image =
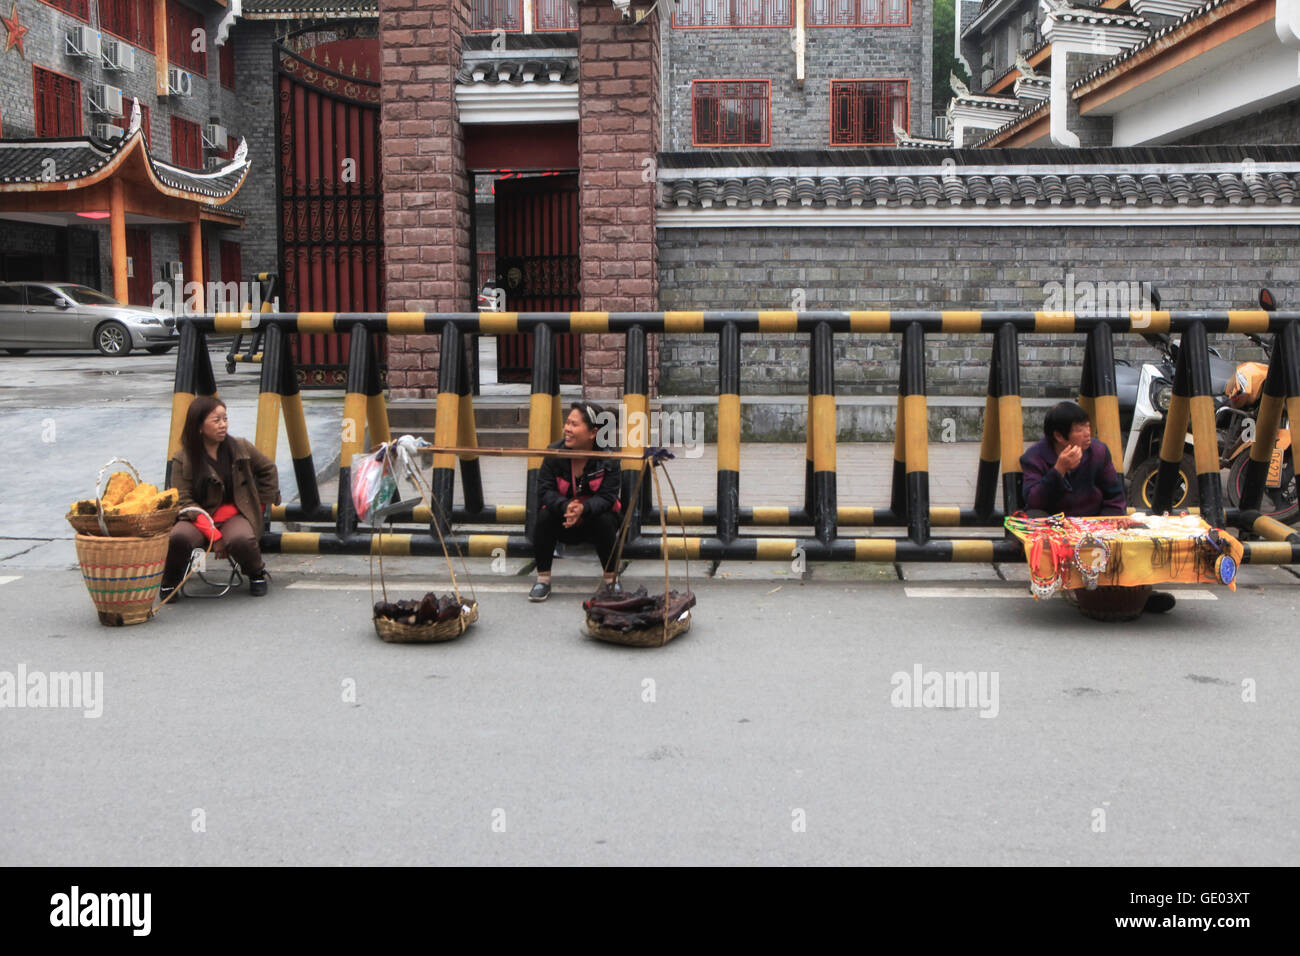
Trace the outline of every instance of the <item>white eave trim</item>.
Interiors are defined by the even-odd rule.
[[[868,167],[854,166],[799,166],[659,168],[656,177],[661,181],[684,179],[713,179],[719,181],[735,178],[762,178],[837,177],[841,179],[854,176],[869,178],[883,175],[887,177],[929,175],[942,177],[956,175],[1008,176],[1057,174],[1062,177],[1075,174],[1087,176],[1128,174],[1138,178],[1147,174],[1165,175],[1179,173],[1186,175],[1231,173],[1240,174],[1243,167],[1240,161],[1208,163],[1119,164],[995,165],[945,165],[941,162],[911,166]],[[1256,162],[1253,167],[1257,173],[1281,172],[1290,175],[1300,174],[1300,169],[1295,162]]]
[[[808,209],[803,207],[751,208],[661,208],[657,210],[657,229],[774,227],[893,227],[916,226],[1003,227],[1071,225],[1105,227],[1180,225],[1207,225],[1300,224],[1300,206],[1180,206],[1136,207],[1121,203],[1103,207],[1063,208],[1045,203],[1032,207],[965,206],[955,207],[949,205],[894,208],[871,206]]]
[[[455,96],[461,124],[510,123],[533,123],[577,121],[579,97],[577,84],[546,83],[533,85],[486,84],[456,87]]]

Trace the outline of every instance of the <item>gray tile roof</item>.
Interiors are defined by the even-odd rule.
[[[1209,1],[1192,10],[1158,30],[1153,32],[1145,39],[1132,48],[1117,55],[1094,70],[1086,74],[1072,85],[1071,89],[1076,89],[1110,70],[1151,46],[1188,22],[1203,16],[1233,0],[1207,0]]]
[[[888,206],[892,207],[1013,205],[1027,207],[1294,205],[1300,197],[1300,147],[1277,147],[1174,147],[1143,149],[1002,150],[891,149],[837,152],[805,151],[769,155],[766,164],[758,154],[733,155],[706,167],[697,153],[660,154],[660,207]]]
[[[373,18],[378,16],[378,0],[243,0],[240,17],[250,19],[297,20],[355,18]]]
[[[52,139],[30,139],[0,140],[0,191],[5,186],[49,181],[72,182],[90,176],[111,162],[139,138],[138,133],[111,141],[104,141],[91,137]],[[145,154],[156,177],[167,186],[196,195],[219,199],[230,197],[241,185],[249,169],[248,160],[232,161],[221,168],[210,172],[183,169],[153,158],[146,149]]]
[[[487,84],[507,84],[517,86],[526,83],[544,83],[553,82],[567,84],[576,83],[578,78],[578,56],[549,56],[537,57],[521,56],[517,50],[510,58],[486,57],[467,58],[457,73],[456,80],[460,85]],[[560,51],[541,51],[555,53]]]

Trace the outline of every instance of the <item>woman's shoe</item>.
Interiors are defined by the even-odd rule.
[[[549,582],[544,582],[538,581],[532,587],[529,593],[528,598],[530,602],[540,602],[544,601],[550,596],[551,590],[551,586]]]
[[[265,596],[268,592],[268,575],[264,568],[263,570],[249,574],[249,594],[256,597]]]
[[[179,593],[175,593],[178,589],[176,587],[162,586],[159,591],[159,601],[161,602],[171,597],[173,603],[181,599],[183,595]],[[175,592],[174,598],[172,596]]]
[[[1176,600],[1174,595],[1168,592],[1152,591],[1148,597],[1143,610],[1148,613],[1165,613],[1171,610],[1175,606]]]

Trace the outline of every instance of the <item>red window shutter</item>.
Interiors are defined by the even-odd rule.
[[[770,114],[770,82],[766,80],[696,80],[692,85],[693,123],[693,146],[766,146],[770,144],[769,118]]]
[[[194,30],[205,30],[205,23],[203,15],[173,0],[168,0],[166,13],[168,38],[168,53],[171,64],[187,71],[207,76],[206,33],[204,33],[206,49],[198,51],[194,50]]]
[[[71,15],[85,22],[89,22],[89,0],[45,0],[46,3]]]
[[[176,165],[192,169],[203,169],[203,161],[200,125],[184,118],[172,116],[172,160]]]
[[[153,306],[153,287],[151,252],[151,239],[149,230],[140,228],[127,228],[126,233],[126,242],[127,254],[132,260],[133,274],[128,281],[128,304],[147,306]]]
[[[36,122],[36,133],[38,137],[73,137],[82,135],[82,107],[79,81],[38,67],[33,67]]]
[[[856,80],[852,81],[831,81],[831,146],[895,145],[894,125],[909,130],[909,85],[907,80]]]
[[[220,82],[224,87],[235,90],[235,70],[233,40],[228,37],[226,41],[219,49],[219,68]]]

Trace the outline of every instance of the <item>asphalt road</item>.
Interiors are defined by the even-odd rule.
[[[597,576],[590,556],[556,562],[557,593],[544,605],[529,605],[524,561],[470,566],[483,617],[463,639],[442,645],[385,645],[369,624],[368,562],[361,558],[277,557],[271,596],[182,601],[139,627],[101,628],[64,542],[15,538],[14,524],[49,535],[50,519],[30,517],[31,502],[51,499],[57,518],[106,456],[126,450],[149,461],[171,398],[168,361],[143,357],[127,376],[103,359],[4,359],[0,407],[18,427],[20,453],[0,465],[0,544],[0,864],[128,864],[723,863],[1295,865],[1300,855],[1295,799],[1299,782],[1300,651],[1294,636],[1300,580],[1287,569],[1245,567],[1238,591],[1185,588],[1173,613],[1125,625],[1098,625],[1058,601],[1038,605],[1027,596],[1020,567],[957,566],[883,566],[813,566],[806,580],[784,566],[737,564],[692,569],[699,602],[692,631],[660,650],[621,649],[583,636],[579,601]],[[5,687],[73,671],[90,675],[75,706],[18,706]],[[408,597],[447,586],[439,562],[387,561],[389,594]],[[248,385],[222,382],[236,422],[255,405],[255,375]],[[653,584],[663,569],[638,562],[627,581]],[[40,421],[55,418],[55,442],[40,442]]]

